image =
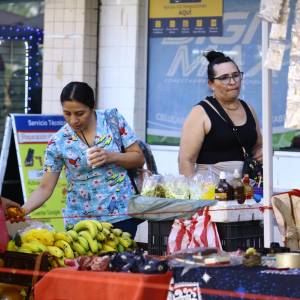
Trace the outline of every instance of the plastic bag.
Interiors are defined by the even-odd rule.
[[[218,202],[215,200],[195,200],[177,199],[173,199],[153,197],[147,197],[136,195],[129,200],[128,205],[128,214],[133,217],[145,220],[160,221],[174,220],[176,218],[190,218],[197,211],[202,208],[216,204]]]
[[[218,249],[222,250],[221,242],[219,236],[215,223],[211,222],[210,216],[206,207],[206,209],[199,211],[192,216],[189,220],[184,220],[180,219],[175,220],[170,233],[168,240],[168,253],[171,254],[182,250],[191,248],[208,247],[215,247]]]

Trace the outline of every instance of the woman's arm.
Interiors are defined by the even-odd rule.
[[[257,135],[257,138],[255,146],[253,148],[252,152],[253,158],[261,162],[262,162],[262,135],[260,129],[259,124],[256,113],[255,113],[254,109],[250,106],[249,106],[253,115],[254,119],[255,119]]]
[[[28,214],[34,210],[38,208],[50,198],[57,183],[60,173],[61,172],[46,172],[43,176],[40,184],[37,188],[37,189],[32,192],[29,198],[23,206],[22,208],[25,210],[25,214]]]
[[[136,141],[131,145],[125,149],[125,153],[115,152],[109,152],[102,148],[97,148],[92,152],[89,157],[90,164],[93,166],[100,167],[105,164],[113,163],[127,169],[131,169],[141,167],[144,165],[144,156],[142,151]]]
[[[201,105],[196,105],[192,110],[185,121],[184,124],[181,136],[180,144],[179,157],[178,156],[179,164],[179,173],[186,176],[190,176],[194,174],[195,170],[195,164],[204,140],[205,136],[210,129],[211,125],[210,121]]]

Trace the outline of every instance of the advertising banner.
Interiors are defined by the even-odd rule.
[[[149,36],[154,37],[175,37],[198,36],[222,36],[222,28],[223,0],[149,0],[149,21],[148,26],[149,32]]]
[[[42,177],[42,173],[44,154],[48,141],[53,133],[60,129],[65,122],[63,116],[57,115],[49,115],[11,114],[14,138],[16,144],[17,156],[23,193],[24,197],[24,202],[26,202],[29,196],[39,185]],[[63,171],[55,189],[50,199],[41,207],[30,214],[31,218],[45,218],[46,222],[54,226],[56,230],[63,230],[63,223],[61,211],[65,204],[67,188],[66,179]]]
[[[256,0],[249,1],[239,0],[224,0],[223,31],[223,37],[195,37],[167,38],[153,38],[149,35],[147,103],[147,140],[149,144],[178,145],[181,131],[184,121],[194,105],[212,93],[207,84],[207,61],[203,54],[207,51],[212,50],[221,51],[230,56],[239,66],[244,75],[240,97],[252,106],[256,112],[261,123],[262,117],[262,86],[261,63],[262,59],[261,52],[261,20],[258,16],[260,1]],[[287,131],[284,127],[289,59],[289,52],[290,34],[287,39],[283,66],[281,70],[272,72],[272,110],[273,144],[274,148],[288,146],[290,139],[295,135],[297,131]],[[291,24],[293,19],[292,13],[288,22]],[[295,1],[291,1],[291,6],[295,5]],[[289,24],[289,32],[291,32]]]

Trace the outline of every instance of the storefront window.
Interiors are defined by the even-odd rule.
[[[3,107],[0,111],[0,144],[2,144],[2,140],[6,115],[10,113],[41,113],[42,79],[42,56],[43,34],[44,10],[44,1],[18,1],[1,1],[0,6],[0,107]]]

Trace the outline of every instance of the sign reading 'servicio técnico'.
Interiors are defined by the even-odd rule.
[[[151,37],[178,37],[201,36],[222,36],[223,30],[223,0],[150,0],[149,5],[149,19],[148,23],[149,35]]]
[[[11,114],[7,119],[6,124],[1,156],[2,161],[5,156],[5,151],[8,151],[10,143],[11,132],[13,132],[17,155],[18,164],[24,200],[25,203],[30,195],[39,185],[42,178],[43,171],[44,155],[47,144],[51,136],[66,123],[62,115],[15,114]],[[61,209],[65,207],[66,191],[66,181],[65,176],[62,172],[55,189],[50,199],[41,207],[30,214],[30,217],[43,220],[52,225],[58,230],[63,230],[63,222],[61,216]]]

